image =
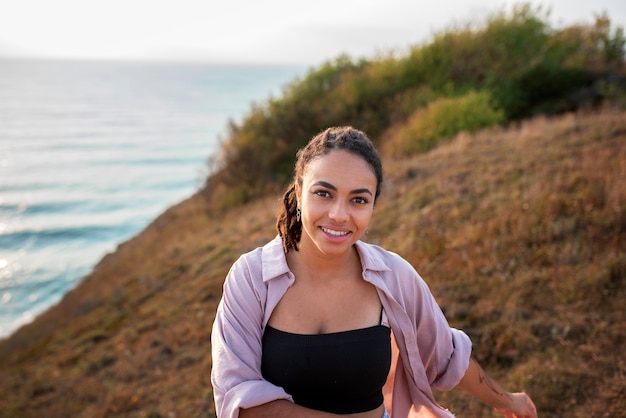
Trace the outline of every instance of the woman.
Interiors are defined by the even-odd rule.
[[[427,286],[410,264],[396,254],[360,241],[367,230],[383,181],[381,161],[370,140],[361,132],[350,127],[330,128],[316,136],[298,153],[293,183],[285,193],[277,221],[278,236],[266,245],[240,257],[227,276],[212,332],[212,378],[217,414],[219,418],[252,417],[332,417],[384,418],[389,416],[384,404],[382,390],[390,370],[392,333],[399,353],[394,379],[392,411],[394,417],[452,417],[451,413],[437,405],[430,388],[448,390],[458,386],[491,405],[507,417],[536,417],[535,406],[525,393],[508,393],[471,359],[471,342],[463,332],[450,328]]]

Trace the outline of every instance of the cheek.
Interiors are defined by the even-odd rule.
[[[364,211],[358,213],[355,217],[356,221],[360,224],[365,224],[365,225],[369,224],[370,221],[373,214],[373,210],[370,208],[371,209],[363,210]]]
[[[318,217],[321,212],[322,214],[324,210],[323,205],[317,202],[313,199],[306,199],[306,198],[302,200],[302,208],[301,208],[303,216],[305,216],[310,219],[313,218]]]

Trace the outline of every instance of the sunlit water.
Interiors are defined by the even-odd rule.
[[[0,61],[0,338],[8,335],[56,302],[82,278],[109,251],[138,232],[168,207],[191,195],[203,182],[207,173],[206,160],[215,149],[219,138],[225,135],[228,118],[239,122],[253,102],[262,103],[270,97],[279,95],[286,84],[303,75],[306,69],[299,67],[260,66],[217,66],[198,64],[182,64],[30,61]]]

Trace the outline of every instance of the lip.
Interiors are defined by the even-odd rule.
[[[339,228],[323,227],[320,226],[319,228],[322,233],[328,240],[336,242],[342,242],[346,240],[351,236],[352,232],[348,230]]]

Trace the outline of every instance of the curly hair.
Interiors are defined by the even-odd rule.
[[[277,216],[276,227],[282,239],[285,253],[292,249],[298,252],[298,247],[302,234],[302,225],[298,216],[298,205],[296,193],[296,184],[302,187],[303,175],[309,163],[315,159],[328,154],[333,149],[344,150],[364,159],[372,169],[377,179],[377,184],[374,201],[375,202],[380,194],[383,178],[383,171],[380,157],[371,140],[361,131],[349,126],[328,128],[311,139],[308,144],[297,152],[293,181],[283,195],[282,204]]]

